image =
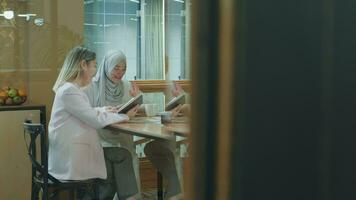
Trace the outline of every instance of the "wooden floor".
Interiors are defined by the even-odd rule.
[[[141,189],[142,199],[145,200],[153,200],[157,199],[157,171],[150,161],[146,158],[140,158],[140,171],[141,185]]]
[[[150,161],[146,158],[140,158],[140,169],[141,185],[141,189],[142,199],[145,200],[156,200],[157,198],[157,171]],[[183,171],[189,170],[188,165],[188,164],[183,158]],[[163,185],[165,185],[165,181],[163,179]],[[163,189],[163,195],[164,193],[164,187]]]

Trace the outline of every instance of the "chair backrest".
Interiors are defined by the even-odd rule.
[[[48,183],[48,180],[50,180],[54,183],[60,183],[60,181],[55,178],[48,173],[48,161],[47,159],[48,157],[47,138],[45,134],[45,128],[43,124],[34,123],[30,123],[25,122],[23,125],[24,130],[24,134],[28,134],[30,137],[30,143],[28,144],[27,145],[29,157],[31,161],[32,165],[32,178],[35,178],[41,180],[46,184]],[[37,138],[40,138],[40,144],[39,148],[41,155],[40,163],[36,153],[37,148],[36,143]]]

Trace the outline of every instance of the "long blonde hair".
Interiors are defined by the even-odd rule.
[[[63,84],[68,81],[71,81],[78,77],[81,71],[80,62],[84,60],[84,61],[88,62],[96,59],[96,53],[84,47],[80,46],[76,46],[67,54],[59,75],[53,87],[53,91],[56,92],[59,87]]]

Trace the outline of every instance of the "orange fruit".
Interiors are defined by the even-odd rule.
[[[18,91],[18,95],[22,97],[27,96],[26,91],[23,89],[19,89]]]
[[[0,98],[2,99],[6,99],[8,96],[7,92],[2,90],[0,90]]]

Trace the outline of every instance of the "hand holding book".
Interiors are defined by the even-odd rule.
[[[166,111],[170,111],[180,105],[183,105],[185,102],[185,95],[184,93],[174,98],[169,102],[167,104],[165,108]]]
[[[134,117],[135,117],[135,116],[137,113],[139,106],[140,105],[136,105],[136,106],[130,109],[126,114],[130,119]]]
[[[118,109],[118,113],[126,113],[130,111],[130,110],[138,105],[141,105],[143,102],[143,96],[141,92],[140,94],[139,94],[131,99],[126,103],[119,107],[117,107]]]
[[[180,104],[179,105],[175,107],[175,108],[171,110],[172,116],[173,117],[177,117],[181,110],[183,106],[184,105]]]

